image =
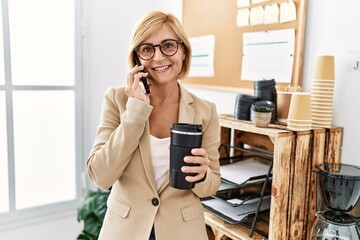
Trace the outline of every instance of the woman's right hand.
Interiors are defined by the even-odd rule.
[[[132,97],[140,100],[145,102],[149,104],[150,102],[149,94],[146,94],[143,87],[139,84],[144,84],[140,81],[141,77],[145,77],[145,79],[148,75],[147,71],[146,73],[141,71],[145,69],[143,65],[140,66],[136,66],[130,70],[129,74],[128,72],[127,80],[126,93],[128,97]]]

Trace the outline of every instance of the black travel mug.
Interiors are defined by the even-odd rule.
[[[193,173],[184,173],[180,170],[182,166],[192,166],[195,164],[184,163],[184,156],[192,156],[191,151],[194,148],[200,148],[202,143],[202,125],[198,124],[175,123],[171,129],[170,159],[170,186],[179,189],[191,189],[195,186],[195,182],[189,182],[185,180],[185,176],[193,176]]]

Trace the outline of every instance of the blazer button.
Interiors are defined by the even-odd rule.
[[[159,204],[159,200],[157,198],[153,198],[151,201],[153,206],[158,206]]]

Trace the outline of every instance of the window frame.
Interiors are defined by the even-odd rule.
[[[7,134],[8,177],[9,195],[9,211],[0,213],[0,230],[12,229],[25,224],[29,224],[68,216],[76,214],[82,194],[85,188],[84,179],[81,177],[84,170],[83,161],[83,105],[83,63],[82,59],[83,47],[84,28],[82,12],[82,0],[74,0],[75,20],[74,46],[75,70],[75,81],[73,86],[52,86],[30,85],[13,85],[11,81],[11,61],[10,44],[9,25],[8,0],[2,0],[3,35],[4,43],[4,58],[5,80],[5,85],[0,85],[0,91],[5,92],[6,110]],[[27,91],[37,90],[42,91],[54,90],[59,91],[66,90],[70,90],[74,91],[75,97],[75,161],[75,170],[76,192],[75,199],[23,209],[17,210],[15,206],[15,178],[14,155],[14,144],[13,107],[13,92],[18,90]]]

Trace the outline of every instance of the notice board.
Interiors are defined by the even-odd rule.
[[[291,81],[288,83],[282,83],[277,80],[277,86],[282,85],[301,86],[303,51],[305,29],[306,7],[306,0],[292,0],[296,7],[296,19],[292,21],[282,23],[278,22],[277,23],[253,25],[238,27],[236,22],[238,10],[244,8],[251,9],[260,6],[264,8],[270,4],[276,4],[280,7],[281,4],[289,1],[279,0],[257,1],[249,0],[249,7],[238,7],[237,0],[183,0],[183,24],[185,31],[189,38],[210,35],[214,35],[215,39],[214,62],[214,75],[210,77],[189,77],[182,81],[186,84],[197,85],[204,87],[209,87],[219,89],[227,89],[231,90],[238,89],[252,89],[255,81],[264,79],[241,79],[241,75],[243,58],[243,34],[276,30],[294,29],[295,34],[294,43],[294,51]]]

